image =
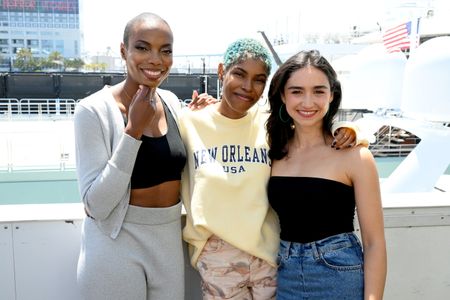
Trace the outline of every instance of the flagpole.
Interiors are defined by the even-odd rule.
[[[412,22],[413,26],[413,28],[411,28],[411,32],[410,39],[411,37],[410,43],[409,56],[413,55],[420,43],[420,17],[418,17],[416,21],[417,22]]]

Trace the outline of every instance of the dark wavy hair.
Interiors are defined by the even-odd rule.
[[[342,92],[340,82],[338,81],[336,72],[327,60],[316,50],[311,50],[300,52],[291,57],[281,65],[275,73],[271,81],[269,89],[268,96],[270,107],[270,115],[266,123],[267,137],[270,149],[269,156],[272,160],[280,160],[288,154],[287,145],[288,141],[292,138],[294,131],[292,127],[293,122],[282,105],[283,104],[281,96],[284,91],[286,83],[294,72],[307,66],[312,66],[320,70],[327,76],[333,97],[333,101],[330,104],[329,109],[323,120],[323,133],[328,135],[331,131],[331,127],[336,114],[339,109],[342,97]]]

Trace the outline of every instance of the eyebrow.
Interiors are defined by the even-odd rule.
[[[236,69],[247,74],[249,73],[243,68],[238,66],[237,66],[234,68]],[[256,77],[260,77],[262,76],[266,78],[267,78],[267,75],[264,73],[260,73],[255,75]]]
[[[316,85],[318,86],[313,86],[314,89],[329,89],[329,87],[325,85]],[[286,88],[289,90],[290,89],[304,89],[304,87],[302,86],[290,86]]]
[[[148,41],[142,40],[137,40],[136,39],[135,44],[138,43],[142,43],[148,46],[152,46],[152,44],[147,42]],[[161,46],[161,48],[170,47],[171,47],[174,45],[170,43],[167,44],[165,44]]]

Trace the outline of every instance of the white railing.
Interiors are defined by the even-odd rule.
[[[55,98],[51,99],[27,98],[20,99],[12,98],[0,98],[0,120],[23,119],[45,119],[52,118],[50,119],[71,118],[73,115],[77,100],[71,99],[65,99]]]
[[[0,171],[12,172],[16,170],[43,169],[57,169],[62,170],[75,168],[75,150],[73,132],[73,114],[76,103],[73,99],[3,99],[0,99]]]

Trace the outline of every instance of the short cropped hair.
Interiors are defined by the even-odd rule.
[[[224,54],[223,63],[226,70],[235,65],[247,59],[251,58],[255,59],[260,60],[264,63],[266,67],[266,72],[268,76],[271,71],[271,61],[269,53],[265,47],[258,41],[254,39],[248,38],[242,38],[244,39],[239,39],[229,45]]]
[[[170,27],[168,23],[158,15],[150,12],[145,12],[136,16],[130,20],[128,22],[124,30],[123,38],[123,42],[126,48],[128,48],[129,40],[130,36],[135,25],[136,25],[142,22],[148,21],[161,22],[165,23],[168,27],[170,30]]]

